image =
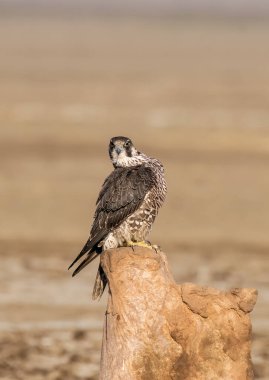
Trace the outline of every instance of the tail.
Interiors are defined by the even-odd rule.
[[[97,273],[94,287],[92,295],[92,298],[93,300],[100,299],[105,289],[107,283],[107,279],[105,274],[100,264],[99,265],[98,271]]]
[[[79,254],[71,264],[68,269],[68,270],[83,256],[87,253],[88,253],[86,258],[82,261],[73,273],[72,276],[74,276],[79,273],[82,269],[92,261],[101,253],[101,248],[97,246],[107,234],[107,231],[103,230],[104,231],[100,231],[97,235],[92,238],[90,237],[84,246]]]

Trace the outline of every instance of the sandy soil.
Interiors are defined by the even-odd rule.
[[[167,201],[158,218],[151,237],[167,254],[174,276],[178,282],[191,281],[224,289],[237,286],[254,287],[259,290],[259,298],[253,314],[253,358],[257,379],[269,379],[269,255],[269,202],[269,128],[269,75],[268,22],[195,20],[158,20],[67,18],[6,17],[0,21],[0,41],[2,56],[0,62],[0,115],[1,129],[0,152],[0,255],[1,261],[0,284],[0,379],[97,379],[106,295],[98,304],[90,299],[97,263],[83,271],[79,278],[72,279],[67,270],[68,265],[80,249],[87,237],[96,197],[104,178],[112,170],[107,155],[107,142],[112,135],[130,135],[140,149],[162,160],[166,169],[169,191]]]

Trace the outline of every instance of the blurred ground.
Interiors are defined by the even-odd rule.
[[[266,21],[190,19],[93,19],[86,17],[6,17],[0,19],[0,117],[1,129],[0,152],[0,252],[1,262],[0,285],[0,379],[96,379],[98,372],[102,323],[105,308],[106,296],[98,303],[90,299],[97,263],[83,271],[80,277],[73,279],[67,271],[68,265],[81,248],[87,236],[96,198],[102,182],[111,169],[107,153],[107,144],[111,136],[121,134],[130,136],[141,150],[162,160],[166,169],[169,191],[167,201],[154,227],[151,240],[161,245],[167,255],[177,282],[191,281],[224,289],[237,286],[256,287],[259,291],[259,300],[252,315],[254,330],[253,357],[257,379],[269,379],[269,276],[269,234],[269,175],[269,64],[269,25]]]

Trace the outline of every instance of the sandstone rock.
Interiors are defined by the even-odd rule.
[[[225,292],[188,283],[180,285],[175,283],[168,268],[166,256],[161,252],[135,246],[134,251],[130,248],[121,248],[104,252],[101,257],[101,264],[108,278],[110,287],[103,337],[100,380],[153,380],[164,380],[168,379],[187,380],[248,380],[253,379],[252,363],[250,358],[251,336],[251,325],[249,313],[255,305],[257,294],[256,289],[235,289]]]

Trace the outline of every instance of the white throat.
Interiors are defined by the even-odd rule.
[[[147,156],[143,155],[145,154],[136,155],[131,157],[127,156],[123,153],[119,154],[121,155],[118,155],[117,159],[114,160],[114,157],[112,160],[113,164],[117,167],[130,167],[140,165],[147,160]]]

